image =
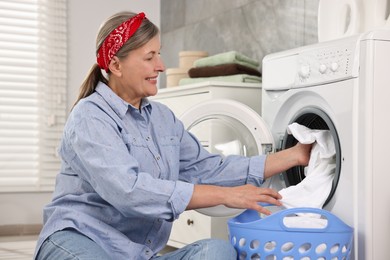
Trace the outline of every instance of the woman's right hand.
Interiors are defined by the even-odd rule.
[[[296,151],[297,157],[297,161],[298,161],[297,165],[306,166],[310,163],[309,162],[312,146],[314,144],[303,144],[298,142],[294,147],[291,148]]]
[[[311,152],[312,144],[306,144],[298,143],[292,147],[280,151],[272,154],[269,154],[266,159],[264,173],[264,178],[268,178],[276,174],[278,174],[291,168],[297,166],[307,166],[309,162]]]

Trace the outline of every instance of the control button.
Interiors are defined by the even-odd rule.
[[[306,65],[303,66],[302,65],[299,71],[299,75],[303,78],[307,78],[310,74],[310,66]]]
[[[322,74],[324,74],[326,72],[327,68],[328,67],[324,64],[321,64],[319,68],[319,72]]]
[[[330,69],[334,72],[336,72],[339,67],[338,63],[334,62],[331,64],[331,65]]]

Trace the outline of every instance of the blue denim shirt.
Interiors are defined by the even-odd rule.
[[[61,170],[57,177],[52,202],[44,208],[44,226],[38,241],[37,250],[48,236],[56,231],[66,228],[74,228],[96,242],[115,259],[148,259],[164,248],[169,237],[173,221],[185,210],[191,198],[195,184],[213,184],[225,186],[235,186],[249,183],[260,185],[263,181],[263,173],[265,156],[246,157],[230,156],[223,158],[218,155],[208,153],[193,135],[185,130],[182,124],[166,106],[144,99],[140,110],[135,108],[120,98],[105,84],[99,83],[94,93],[78,103],[71,113],[66,124],[59,152],[62,160]]]

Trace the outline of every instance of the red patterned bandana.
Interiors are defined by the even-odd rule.
[[[108,72],[108,66],[110,62],[113,57],[118,51],[128,40],[137,30],[145,17],[145,14],[142,12],[127,20],[120,25],[110,33],[104,41],[99,50],[97,56],[97,62],[100,68]]]

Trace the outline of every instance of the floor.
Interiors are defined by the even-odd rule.
[[[37,238],[36,236],[19,236],[15,237],[0,237],[0,260],[32,260],[34,252]]]

